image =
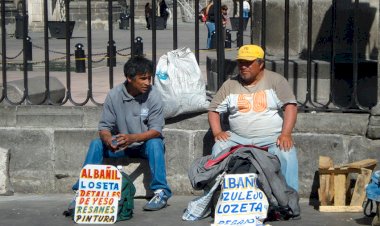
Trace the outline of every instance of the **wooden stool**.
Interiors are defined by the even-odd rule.
[[[373,169],[376,167],[377,161],[376,159],[367,159],[339,166],[334,166],[331,157],[321,156],[319,158],[319,168],[320,186],[318,190],[320,203],[319,210],[322,212],[359,212],[363,211],[362,203],[365,199],[365,186],[369,183]],[[350,203],[346,204],[347,195],[349,187],[349,180],[347,180],[349,173],[358,173],[353,193],[352,192]]]

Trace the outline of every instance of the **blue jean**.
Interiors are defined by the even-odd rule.
[[[248,9],[243,9],[243,17],[244,19],[248,19],[249,18],[249,14],[250,10]]]
[[[83,166],[83,167],[88,164],[102,164],[104,158],[136,157],[141,157],[147,159],[149,163],[150,169],[152,176],[152,180],[150,184],[150,189],[154,191],[158,189],[163,189],[168,197],[172,197],[172,193],[166,179],[165,154],[165,149],[164,144],[162,138],[155,138],[148,140],[141,145],[137,147],[133,148],[129,148],[123,151],[117,152],[111,152],[101,140],[102,139],[98,138],[91,141]],[[73,190],[78,190],[79,184],[78,180],[72,187]]]
[[[206,25],[208,30],[207,45],[207,49],[210,49],[212,45],[212,34],[215,30],[215,23],[213,22],[208,22],[210,21],[206,22]]]
[[[228,141],[216,141],[212,149],[212,155],[215,156],[223,150],[235,146],[239,144],[246,145],[254,145],[262,147],[267,146],[268,148],[268,152],[275,155],[279,158],[281,165],[281,171],[284,176],[286,181],[288,185],[298,191],[298,166],[297,151],[294,146],[288,151],[281,151],[279,147],[278,147],[276,143],[277,137],[272,137],[257,139],[248,139],[240,136],[232,132],[229,132],[231,136],[230,136]]]

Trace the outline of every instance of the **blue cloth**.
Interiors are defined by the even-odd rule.
[[[216,141],[212,149],[212,154],[214,157],[224,150],[230,148],[239,144],[246,145],[255,145],[261,147],[268,147],[268,152],[275,155],[279,158],[281,165],[281,171],[288,185],[297,191],[298,191],[298,166],[297,151],[294,146],[288,151],[284,151],[280,150],[276,143],[277,137],[268,137],[260,139],[248,139],[240,136],[230,131],[229,130],[230,136],[228,141]]]
[[[207,45],[207,49],[210,49],[212,45],[212,34],[215,30],[215,23],[213,22],[207,21],[206,24],[208,30]]]
[[[107,149],[106,145],[98,138],[93,140],[90,144],[87,154],[86,158],[83,164],[83,167],[89,164],[102,164],[104,158],[136,157],[140,157],[144,158],[148,160],[152,176],[152,180],[150,184],[150,189],[154,191],[159,189],[163,189],[168,198],[172,196],[171,190],[166,180],[165,158],[164,157],[165,152],[163,138],[154,138],[149,140],[145,142],[140,146],[132,148],[129,148],[123,151],[116,152],[114,153]],[[73,190],[78,190],[79,186],[79,180],[72,187]]]
[[[366,190],[367,197],[368,199],[376,201],[376,202],[380,202],[380,170],[378,171],[376,171],[372,174],[370,183],[367,185]]]
[[[245,19],[249,18],[249,11],[251,10],[247,9],[243,9],[243,18]]]

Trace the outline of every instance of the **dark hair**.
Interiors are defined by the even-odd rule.
[[[145,58],[141,56],[131,57],[125,64],[124,67],[124,73],[125,77],[128,77],[133,78],[137,75],[140,74],[144,74],[148,73],[152,75],[153,73],[153,65],[152,61]]]

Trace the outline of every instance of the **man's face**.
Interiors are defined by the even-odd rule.
[[[261,71],[263,66],[263,64],[256,60],[252,61],[240,60],[238,60],[238,65],[241,79],[247,83],[253,82],[257,77]]]
[[[129,91],[131,95],[137,95],[142,93],[146,93],[150,89],[152,77],[151,74],[147,73],[143,74],[137,74],[134,78],[130,78],[129,75],[127,78],[129,86],[131,89]]]

